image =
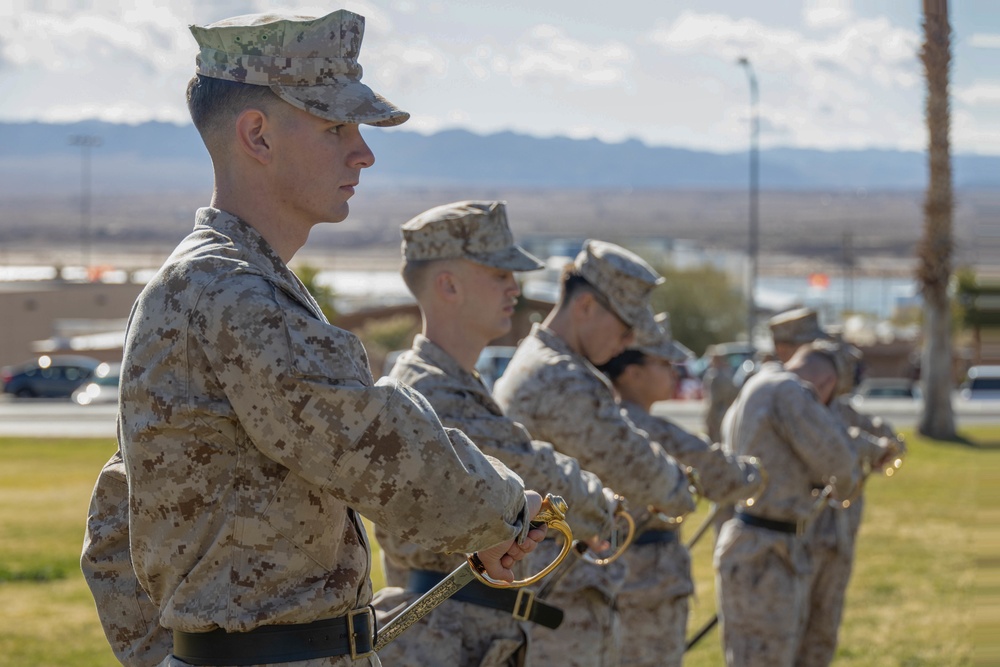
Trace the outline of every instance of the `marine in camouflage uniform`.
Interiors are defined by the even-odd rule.
[[[628,568],[628,577],[618,597],[618,606],[623,628],[622,667],[676,667],[681,665],[685,649],[689,597],[694,591],[690,555],[679,539],[679,526],[646,511],[635,518],[640,529],[638,538],[622,557]],[[691,433],[662,417],[652,415],[650,409],[654,402],[671,399],[676,378],[671,363],[682,361],[686,357],[673,342],[667,312],[656,316],[662,330],[661,339],[645,346],[631,347],[600,368],[612,381],[621,399],[621,406],[630,420],[644,431],[678,462],[692,468],[700,494],[716,503],[731,503],[751,496],[758,491],[763,481],[756,461],[723,453],[721,447]]]
[[[590,239],[564,274],[560,301],[542,325],[536,325],[518,348],[506,370],[495,385],[494,396],[507,415],[523,424],[534,437],[550,442],[558,451],[576,458],[585,469],[595,472],[602,481],[626,497],[633,508],[652,507],[671,516],[682,516],[694,508],[685,472],[648,434],[635,426],[622,412],[609,382],[593,365],[609,361],[635,340],[644,342],[655,338],[659,330],[649,305],[649,293],[662,279],[639,256],[612,244]],[[618,665],[622,648],[616,598],[625,580],[625,569],[620,559],[604,568],[581,562],[562,580],[549,599],[567,612],[562,626],[554,632],[540,628],[533,631],[529,659],[534,664],[581,666]],[[537,554],[547,551],[544,543]]]
[[[715,550],[718,605],[726,663],[731,667],[756,666],[781,667],[793,665],[808,607],[810,564],[803,533],[816,510],[816,490],[829,485],[839,497],[847,497],[861,478],[861,463],[880,461],[888,454],[886,443],[863,437],[853,438],[826,405],[833,397],[838,381],[834,358],[828,351],[802,348],[785,368],[769,362],[744,386],[724,422],[725,436],[724,447],[728,453],[757,456],[768,473],[769,484],[751,508],[738,503],[736,515],[722,526]]]
[[[425,400],[412,389],[391,381],[373,384],[364,347],[354,335],[329,325],[313,298],[286,265],[317,222],[343,220],[360,173],[374,161],[357,124],[396,125],[409,117],[361,84],[357,59],[364,18],[341,10],[317,19],[254,14],[191,30],[201,46],[197,75],[189,86],[189,108],[212,156],[216,172],[215,207],[198,210],[195,227],[140,294],[130,317],[126,337],[118,420],[119,448],[128,485],[127,536],[134,576],[158,613],[158,623],[173,633],[173,654],[162,659],[164,666],[225,664],[374,665],[369,545],[359,512],[424,547],[444,551],[475,551],[498,576],[511,577],[508,566],[531,550],[541,535],[527,523],[540,501],[509,469],[481,452],[460,431],[444,429]],[[84,562],[98,554],[120,565],[128,555],[109,555],[105,545],[123,544],[122,504],[100,493],[92,506],[109,516],[90,516]],[[94,568],[88,581],[99,604],[127,598],[135,589],[121,565],[110,578]],[[121,469],[111,464],[96,485],[100,492]],[[102,622],[111,627],[117,610],[101,609]]]
[[[811,527],[807,539],[807,547],[812,566],[808,615],[795,662],[797,667],[824,667],[832,663],[836,649],[845,600],[856,551],[856,543],[864,506],[863,486],[859,486],[854,498],[841,502],[832,499],[819,515]],[[861,357],[861,352],[849,344],[839,343],[839,375],[838,396],[829,406],[850,432],[862,432],[876,438],[885,438],[893,442],[899,442],[896,432],[881,418],[860,413],[849,403],[848,396],[854,387],[857,365]]]
[[[539,269],[543,264],[514,244],[503,202],[467,201],[436,207],[403,224],[403,277],[421,306],[425,335],[418,333],[411,348],[397,359],[389,377],[411,386],[427,398],[444,425],[461,429],[482,449],[522,475],[527,485],[563,496],[571,509],[566,518],[578,540],[609,532],[612,507],[597,476],[582,470],[576,460],[555,452],[550,444],[533,440],[523,426],[504,416],[475,370],[475,362],[485,344],[510,330],[512,310],[520,290],[512,272]],[[522,623],[513,616],[526,608],[514,609],[515,592],[494,590],[474,582],[442,604],[379,654],[385,663],[395,665],[447,665],[457,667],[497,666],[517,663],[522,656],[526,637],[536,623]],[[461,556],[431,552],[376,526],[376,533],[392,586],[377,592],[374,603],[382,624],[391,617],[391,612],[414,599],[464,561]],[[552,624],[562,618],[561,612],[536,599],[531,614],[535,621]],[[485,604],[510,605],[501,611]]]

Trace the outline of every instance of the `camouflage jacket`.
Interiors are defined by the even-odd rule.
[[[702,438],[687,431],[666,419],[651,414],[638,405],[627,401],[622,401],[621,405],[627,417],[637,426],[643,430],[671,456],[682,464],[694,468],[700,493],[713,502],[727,504],[752,496],[759,488],[761,479],[755,466],[743,457],[728,454],[717,444],[713,445]],[[671,528],[666,522],[636,517],[651,530],[661,530]]]
[[[158,611],[136,579],[130,555],[128,521],[128,485],[120,452],[116,452],[103,468],[94,489],[90,506],[81,562],[82,571],[94,598],[103,629],[114,654],[121,663],[129,667],[154,667],[172,652],[172,634],[160,625]]]
[[[693,504],[684,472],[662,448],[624,416],[608,381],[584,358],[571,350],[563,340],[547,329],[536,325],[518,348],[506,370],[496,383],[493,397],[509,417],[523,424],[534,437],[551,443],[559,451],[578,460],[581,466],[597,474],[605,484],[625,496],[632,507],[653,506],[668,514],[679,515],[691,511]]]
[[[695,507],[683,470],[662,448],[627,419],[621,410],[609,382],[584,358],[569,348],[563,340],[546,328],[536,325],[517,349],[507,368],[495,385],[493,397],[508,416],[523,424],[534,437],[551,443],[559,452],[577,459],[582,467],[597,474],[603,482],[626,497],[631,508],[653,506],[671,516],[684,515]],[[624,568],[619,561],[603,568],[583,564],[573,569],[559,588],[569,590],[594,587],[609,595],[615,594],[625,578]]]
[[[461,429],[485,452],[501,460],[523,478],[527,487],[563,496],[570,508],[567,518],[575,537],[584,539],[610,531],[610,507],[599,478],[582,469],[576,460],[556,452],[549,443],[533,440],[523,426],[505,417],[481,380],[461,367],[458,362],[436,344],[418,333],[411,349],[397,359],[390,375],[393,379],[411,386],[427,399],[444,425]],[[375,534],[387,560],[397,567],[449,572],[462,562],[463,558],[431,552],[378,527]]]
[[[860,478],[858,443],[854,443],[840,419],[818,400],[812,386],[775,364],[766,364],[745,385],[724,420],[724,448],[728,453],[757,456],[768,474],[768,485],[754,505],[752,513],[773,520],[793,522],[809,519],[815,512],[813,490],[835,480],[834,486],[838,497],[850,494]]]
[[[411,389],[391,381],[373,384],[365,351],[356,336],[330,325],[307,290],[256,231],[231,214],[207,208],[199,210],[195,227],[142,292],[129,319],[122,373],[118,438],[129,481],[132,560],[140,583],[158,607],[164,627],[194,632],[217,628],[239,633],[266,624],[302,623],[340,615],[370,603],[370,546],[358,512],[393,532],[430,550],[474,551],[516,536],[523,527],[524,489],[519,477],[482,453],[459,431],[444,429],[425,400]]]

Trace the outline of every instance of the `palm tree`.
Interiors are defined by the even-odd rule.
[[[950,65],[950,30],[947,0],[923,0],[925,42],[920,55],[927,83],[926,116],[929,138],[929,181],[924,208],[925,219],[924,234],[918,249],[919,263],[918,276],[925,305],[921,370],[924,389],[924,405],[919,427],[922,434],[939,439],[954,439],[956,434],[951,398],[952,384],[951,312],[948,292],[953,250],[952,228],[953,200],[949,134],[950,118],[948,86]]]

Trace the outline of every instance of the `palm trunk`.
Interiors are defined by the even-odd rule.
[[[948,90],[950,62],[950,30],[947,0],[923,0],[925,40],[921,56],[927,83],[926,117],[929,137],[929,183],[924,207],[925,217],[924,235],[918,250],[920,260],[918,274],[925,305],[921,372],[924,390],[924,406],[919,428],[922,434],[939,439],[954,439],[956,434],[951,398],[953,381],[952,374],[951,317],[950,301],[947,291],[950,277],[953,246],[952,231],[953,201],[949,135],[950,119]]]

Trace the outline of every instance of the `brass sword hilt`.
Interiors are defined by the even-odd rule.
[[[580,555],[581,559],[591,564],[599,566],[605,566],[615,561],[628,549],[636,535],[636,523],[629,511],[624,497],[615,493],[615,498],[618,502],[614,515],[615,521],[620,520],[625,523],[626,531],[624,539],[619,542],[617,531],[613,531],[611,537],[611,546],[615,549],[608,557],[600,557],[587,550]]]
[[[549,528],[561,533],[565,538],[560,552],[553,561],[536,574],[527,578],[510,582],[494,579],[488,575],[475,553],[467,558],[473,575],[482,583],[493,588],[518,588],[531,585],[539,581],[555,569],[565,558],[571,550],[573,541],[572,532],[565,518],[568,506],[563,497],[547,494],[542,503],[541,508],[537,515],[532,519],[532,523],[544,524]]]

